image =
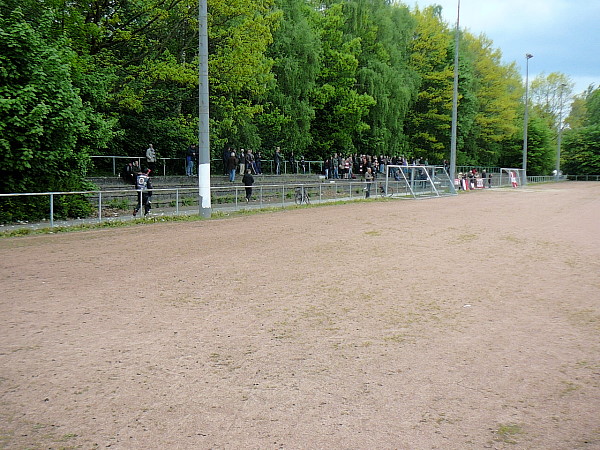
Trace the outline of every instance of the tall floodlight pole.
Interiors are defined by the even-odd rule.
[[[560,176],[560,163],[561,151],[562,129],[563,128],[562,121],[563,97],[564,89],[567,85],[563,83],[560,86],[559,112],[558,129],[557,145],[556,168],[556,180],[559,180]]]
[[[210,148],[209,125],[209,97],[208,74],[208,52],[207,9],[207,0],[200,0],[199,3],[199,143],[198,156],[199,210],[201,217],[210,218],[211,214],[210,171]]]
[[[451,137],[450,168],[450,177],[451,183],[454,183],[456,172],[457,133],[457,119],[458,97],[458,79],[459,71],[458,67],[459,63],[459,30],[460,8],[460,0],[459,0],[458,5],[457,20],[456,24],[455,41],[454,70],[453,95],[452,114]]]
[[[522,184],[523,186],[527,184],[527,149],[528,143],[527,139],[528,121],[528,65],[529,59],[533,57],[533,55],[528,53],[524,56],[526,56],[526,85],[525,96],[524,119],[523,144],[522,167],[523,171],[522,178]]]

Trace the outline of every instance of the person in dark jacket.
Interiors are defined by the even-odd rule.
[[[134,218],[139,211],[143,204],[144,210],[144,216],[147,216],[150,211],[151,207],[152,187],[153,189],[152,182],[150,178],[151,169],[144,169],[144,171],[138,174],[136,178],[136,183],[137,197],[138,201],[133,213]]]
[[[247,203],[249,202],[252,194],[252,186],[254,182],[254,179],[251,173],[251,169],[249,167],[243,177],[242,181],[245,186],[246,195],[245,198]]]
[[[227,165],[226,166],[229,176],[229,181],[234,183],[235,179],[235,175],[238,164],[238,159],[235,155],[235,152],[231,152],[227,161]]]

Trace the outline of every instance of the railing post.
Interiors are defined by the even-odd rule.
[[[50,193],[50,227],[53,227],[54,225],[54,216],[53,218],[54,210],[54,197],[52,193]]]
[[[101,223],[102,219],[102,193],[103,192],[99,191],[98,204],[98,219]]]
[[[179,215],[179,188],[176,188],[176,215]]]

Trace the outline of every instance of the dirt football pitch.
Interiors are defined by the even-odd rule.
[[[294,209],[205,221],[170,223],[0,239],[0,448],[25,449],[600,449],[600,183],[564,183],[479,191],[437,200],[364,202]]]

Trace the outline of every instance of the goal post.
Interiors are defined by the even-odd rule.
[[[395,197],[406,198],[426,198],[456,195],[456,190],[453,183],[443,166],[421,165],[386,165],[386,172],[385,185],[386,193],[389,186],[393,189]]]
[[[499,186],[512,186],[513,188],[517,188],[523,186],[524,184],[526,174],[524,169],[510,168],[501,168]]]

